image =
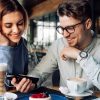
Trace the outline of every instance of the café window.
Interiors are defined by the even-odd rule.
[[[40,47],[44,48],[48,48],[49,44],[50,46],[52,42],[57,39],[61,37],[61,35],[59,34],[57,34],[56,29],[57,25],[59,24],[58,17],[56,14],[56,12],[50,14],[48,14],[36,19],[32,20],[31,19],[31,23],[34,23],[29,25],[32,27],[29,27],[31,28],[29,29],[34,31],[30,31],[30,34],[34,35],[33,36],[33,43],[32,41],[33,45],[39,46],[37,48],[39,47],[42,48]],[[31,37],[32,39],[32,36]]]

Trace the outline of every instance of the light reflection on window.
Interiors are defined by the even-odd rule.
[[[56,27],[55,22],[46,22],[38,21],[37,24],[37,40],[36,41],[40,44],[46,44],[51,43],[58,38],[59,38],[62,36],[56,33]]]
[[[52,16],[52,18],[49,17],[51,16],[47,17],[48,16],[41,18],[41,19],[36,21],[37,28],[36,29],[36,34],[37,34],[34,40],[34,44],[41,45],[46,46],[44,45],[48,46],[55,40],[63,36],[59,34],[58,34],[56,30],[57,25],[59,25],[59,23],[56,17],[57,16]]]

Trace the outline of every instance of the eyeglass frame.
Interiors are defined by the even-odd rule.
[[[80,24],[83,24],[85,22],[83,21],[80,22],[76,24],[64,27],[64,28],[60,26],[57,26],[56,29],[58,33],[63,35],[64,34],[64,30],[71,34],[73,34],[75,31],[76,26]],[[69,32],[68,29],[69,28],[71,28],[69,27],[73,28],[73,32]],[[59,27],[60,28],[61,28],[62,32],[61,34],[58,30]]]

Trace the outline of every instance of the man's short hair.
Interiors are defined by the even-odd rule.
[[[82,21],[83,20],[84,21],[89,18],[93,19],[92,18],[91,6],[88,0],[66,0],[66,2],[64,2],[58,6],[58,8],[57,12],[58,16],[64,16],[65,15],[69,17],[73,17],[74,18]]]

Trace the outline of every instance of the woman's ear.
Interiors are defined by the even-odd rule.
[[[92,20],[89,18],[88,18],[85,23],[85,25],[86,29],[90,29],[92,26]]]

